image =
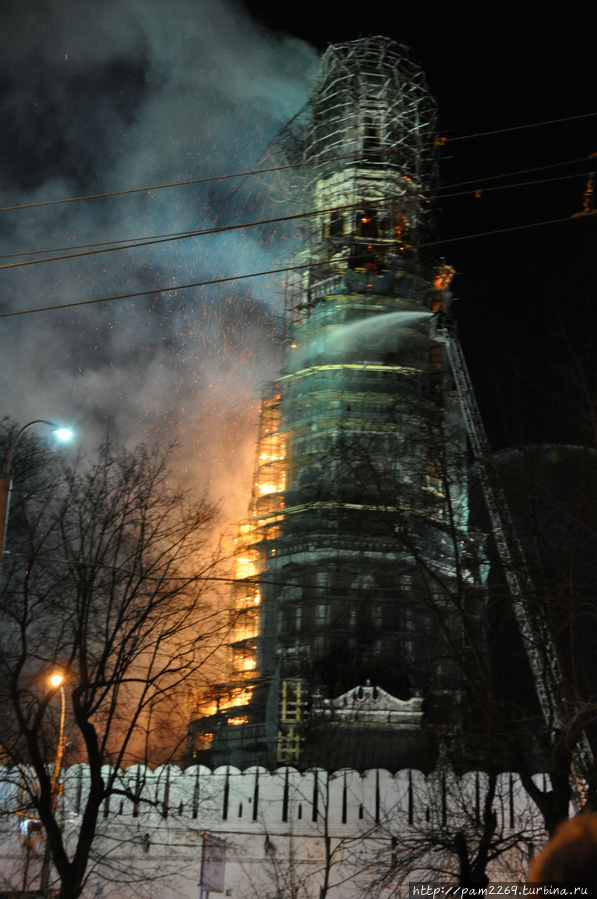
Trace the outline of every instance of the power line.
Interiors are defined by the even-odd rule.
[[[587,113],[577,115],[554,119],[533,123],[490,130],[464,135],[458,137],[442,139],[438,141],[443,145],[443,143],[451,143],[483,137],[513,132],[550,125],[588,118],[597,115],[597,113]]]
[[[178,187],[211,183],[213,182],[303,168],[318,165],[319,160],[296,163],[262,168],[201,178],[119,190],[39,202],[0,207],[0,212],[4,212],[22,210],[122,196],[138,193],[145,193]],[[444,146],[448,144],[490,136],[574,121],[597,116],[597,111],[577,115],[491,130],[454,137],[439,137],[435,140],[411,145],[400,145],[380,151],[384,153],[391,152],[395,149],[415,149],[433,146]],[[357,153],[338,156],[325,161],[329,162],[360,158],[365,154]]]
[[[0,318],[9,317],[56,310],[97,304],[173,292],[179,290],[184,290],[196,287],[210,286],[270,275],[279,274],[289,271],[313,267],[313,263],[304,265],[292,266],[245,274],[175,285],[117,295],[53,305],[9,312],[0,313]]]
[[[174,285],[87,300],[83,300],[46,306],[0,313],[0,318],[12,317],[24,315],[92,305],[161,294],[167,294],[176,291],[241,281],[265,276],[281,274],[292,271],[296,271],[329,265],[329,259],[321,262],[310,262],[257,272]],[[593,214],[579,214],[572,216],[515,226],[456,237],[427,242],[415,245],[410,249],[419,249],[478,238],[532,229],[549,225],[566,223],[588,217]]]
[[[321,214],[317,212],[307,212],[256,221],[176,233],[168,235],[135,239],[128,243],[117,241],[121,246],[107,246],[103,244],[93,244],[88,246],[97,248],[74,253],[70,253],[38,259],[0,265],[0,270],[3,270],[40,264],[55,261],[59,261],[96,255],[111,252],[148,246],[213,234],[225,233],[241,229],[293,220]]]
[[[106,246],[102,244],[91,245],[99,248],[77,253],[68,253],[57,256],[0,265],[0,270],[22,267],[53,261],[58,261],[100,254],[124,249],[128,249],[213,234],[224,233],[242,229],[264,225],[273,224],[319,216],[335,211],[336,207],[327,209],[315,210],[248,222],[222,226],[155,237],[150,237],[118,246]],[[362,208],[362,204],[356,203],[343,206],[342,210],[358,209]],[[369,207],[384,208],[385,204],[382,202],[367,204]],[[420,202],[420,198],[414,198],[414,202]]]
[[[479,197],[484,194],[510,189],[528,187],[566,181],[581,178],[587,178],[590,172],[579,172],[577,173],[550,178],[536,179],[504,185],[491,186],[450,193],[436,197],[432,197],[432,199],[451,199],[460,197],[473,195]]]
[[[416,249],[427,247],[436,246],[484,237],[526,230],[530,230],[544,226],[564,223],[583,218],[587,218],[588,214],[579,213],[577,215],[554,219],[503,228],[450,238],[449,238],[418,244]]]
[[[437,190],[439,195],[444,189],[451,190],[460,187],[482,183],[525,174],[532,174],[538,172],[580,163],[586,164],[589,157],[582,157],[580,158],[554,163],[544,165],[491,176],[478,177],[469,180],[446,185],[441,185]]]
[[[32,251],[16,254],[8,254],[0,258],[13,258],[17,256],[56,252],[61,254],[37,259],[1,264],[0,270],[25,267],[44,263],[85,257],[123,250],[131,249],[215,234],[220,234],[242,229],[297,220],[324,215],[337,210],[333,208],[316,210],[254,221],[167,234],[94,243],[77,247]],[[570,175],[564,175],[552,178],[530,180],[518,183],[478,188],[452,193],[443,193],[452,188],[510,177],[515,173],[494,176],[444,187],[429,195],[428,200],[447,199],[511,189],[564,181],[588,176],[588,172],[580,172]],[[575,160],[567,162],[525,170],[529,173],[575,163],[582,160]],[[362,203],[343,206],[343,210],[362,208]],[[413,203],[420,203],[419,196],[406,199]],[[384,208],[385,203],[367,204],[379,208]],[[67,249],[80,250],[80,252],[59,252]]]

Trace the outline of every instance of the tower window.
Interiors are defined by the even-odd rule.
[[[378,236],[377,213],[375,209],[366,209],[356,214],[356,231],[359,236],[364,237],[374,238]]]
[[[316,656],[322,656],[327,649],[327,641],[326,637],[321,635],[316,635],[314,642],[314,651]]]
[[[331,212],[329,227],[329,237],[338,237],[344,235],[344,218],[341,212],[337,211]]]
[[[366,116],[363,125],[363,160],[365,164],[370,163],[374,164],[380,161],[380,148],[379,130],[377,122],[371,116]]]
[[[324,627],[328,625],[329,621],[329,605],[325,604],[318,604],[316,607],[315,624],[317,628]]]

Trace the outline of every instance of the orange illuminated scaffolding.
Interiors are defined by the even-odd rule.
[[[265,569],[266,555],[264,544],[279,537],[283,508],[283,495],[286,484],[285,440],[280,428],[280,392],[274,389],[262,399],[257,450],[256,470],[249,517],[239,525],[232,602],[231,672],[233,680],[249,680],[258,676],[256,642],[259,635],[261,598],[260,577]]]

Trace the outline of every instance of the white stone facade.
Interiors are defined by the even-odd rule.
[[[319,896],[326,885],[329,899],[407,895],[409,881],[454,880],[458,869],[455,857],[439,845],[448,843],[450,834],[462,829],[474,850],[486,793],[487,776],[473,771],[459,779],[449,772],[425,776],[420,772],[406,769],[394,775],[385,770],[371,770],[362,774],[348,768],[332,773],[281,768],[272,773],[262,768],[249,769],[192,767],[185,770],[172,766],[154,770],[137,765],[121,772],[122,796],[112,796],[102,811],[84,897],[126,899],[133,896],[154,899],[194,899],[198,897],[204,834],[220,838],[226,846],[223,894],[238,899],[305,899]],[[37,889],[45,844],[33,816],[22,803],[19,781],[23,772],[4,769],[1,782],[0,889]],[[490,869],[493,880],[510,881],[524,878],[529,855],[544,839],[540,818],[515,775],[500,775],[493,807],[498,819],[495,842],[506,851]],[[64,772],[60,810],[67,842],[75,842],[87,789],[87,769],[77,764]],[[429,873],[431,863],[445,872]],[[377,882],[388,875],[388,883]]]

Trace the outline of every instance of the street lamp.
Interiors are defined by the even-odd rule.
[[[48,420],[34,420],[21,427],[11,442],[7,454],[0,483],[0,569],[1,571],[4,554],[6,532],[8,521],[12,480],[10,473],[10,465],[15,448],[24,432],[35,425],[42,424],[50,427],[58,439],[62,442],[70,440],[74,433],[69,429],[61,427]]]
[[[58,743],[50,787],[50,809],[52,816],[56,810],[60,776],[65,746],[64,735],[65,713],[65,699],[64,684],[65,678],[63,674],[57,671],[48,678],[49,683],[54,690],[60,689],[61,703],[61,711]],[[48,838],[46,835],[46,844],[42,864],[40,884],[42,892],[46,892],[49,884],[50,862],[50,847]]]
[[[51,787],[52,803],[52,811],[55,811],[57,790],[64,752],[64,736],[65,708],[64,675],[58,672],[49,677],[49,682],[52,687],[60,690],[61,700],[61,712],[58,744]]]

